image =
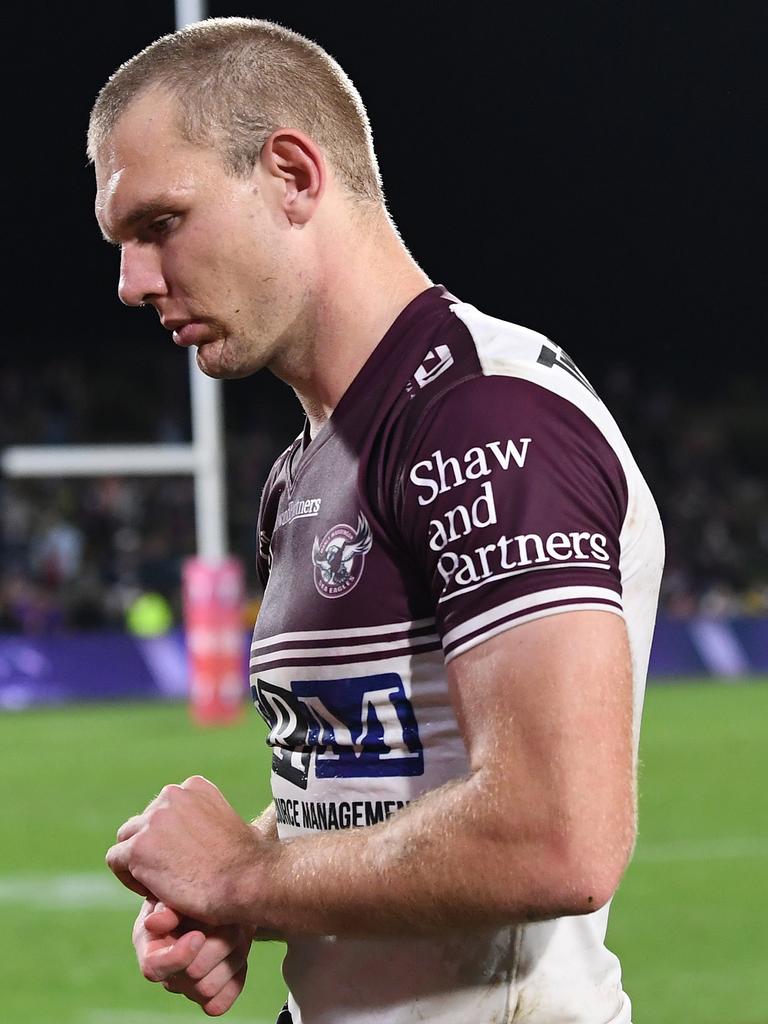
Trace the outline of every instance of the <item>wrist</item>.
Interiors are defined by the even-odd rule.
[[[283,899],[286,857],[288,845],[264,835],[257,826],[251,829],[251,839],[246,859],[240,870],[233,873],[234,885],[233,897],[235,918],[256,936],[256,932],[271,932],[279,929],[278,919],[283,919]]]

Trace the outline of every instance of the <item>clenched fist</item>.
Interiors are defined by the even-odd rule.
[[[119,828],[116,844],[109,849],[106,859],[110,868],[126,886],[143,895],[160,901],[178,914],[209,925],[259,923],[256,905],[259,890],[268,888],[269,867],[279,852],[280,842],[265,837],[262,832],[242,820],[215,785],[200,776],[192,776],[179,785],[167,785],[141,814],[131,818]]]

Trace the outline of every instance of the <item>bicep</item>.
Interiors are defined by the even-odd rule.
[[[631,662],[624,618],[609,612],[583,610],[548,616],[514,627],[457,656],[447,665],[452,698],[468,751],[472,774],[481,774],[502,822],[547,834],[583,859],[599,850],[622,870],[631,849],[635,822]]]

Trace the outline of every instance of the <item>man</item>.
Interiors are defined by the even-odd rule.
[[[430,282],[405,248],[385,209],[366,113],[345,73],[316,45],[270,23],[226,18],[202,23],[160,40],[119,69],[101,92],[92,114],[88,145],[97,173],[96,214],[105,236],[121,246],[120,298],[129,305],[152,304],[180,346],[196,345],[199,367],[214,377],[242,377],[266,366],[295,389],[307,414],[307,427],[273,468],[261,505],[259,570],[266,589],[253,643],[252,688],[273,748],[273,806],[251,825],[242,822],[216,787],[199,776],[170,787],[121,827],[107,862],[124,883],[147,897],[133,932],[143,974],[202,1004],[208,1014],[225,1013],[243,987],[249,943],[263,931],[285,937],[289,998],[280,1020],[306,1024],[463,1024],[524,1019],[532,1024],[627,1024],[631,1017],[616,958],[603,947],[608,906],[634,845],[637,735],[664,543],[655,504],[613,420],[569,356],[540,334],[492,319]]]

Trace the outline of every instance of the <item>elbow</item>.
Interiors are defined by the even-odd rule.
[[[552,893],[558,897],[560,905],[556,916],[576,916],[589,914],[598,911],[607,905],[615,893],[623,874],[624,864],[620,866],[616,863],[592,863],[574,864],[564,886]]]
[[[577,916],[592,913],[606,906],[615,894],[630,858],[634,842],[634,826],[620,834],[601,835],[599,830],[573,837],[567,842],[556,845],[543,860],[549,863],[550,871],[543,880],[551,912],[547,916]]]
[[[617,889],[630,858],[634,840],[634,830],[625,836],[601,837],[596,831],[589,835],[575,836],[541,842],[530,860],[531,867],[525,888],[528,894],[522,903],[514,907],[510,905],[503,907],[507,918],[527,922],[590,914],[599,910],[608,904]],[[521,892],[518,878],[517,892]]]

